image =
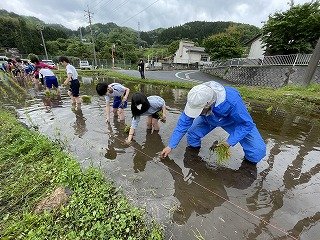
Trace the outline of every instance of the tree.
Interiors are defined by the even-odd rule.
[[[318,39],[320,36],[320,1],[316,0],[300,5],[293,6],[288,10],[284,12],[278,12],[270,16],[268,20],[262,28],[263,34],[262,39],[266,47],[269,54],[284,54],[307,53],[311,53],[315,47]]]
[[[168,51],[170,55],[176,54],[174,53],[178,50],[179,46],[180,40],[176,40],[176,41],[171,42],[168,47]]]
[[[92,58],[92,45],[90,44],[86,45],[82,43],[78,42],[75,42],[70,44],[67,49],[66,55],[71,56],[73,56],[81,58]]]
[[[244,49],[241,45],[239,38],[232,34],[226,32],[213,35],[205,39],[203,44],[206,50],[206,52],[210,54],[212,60],[213,59],[224,59],[241,57],[244,51]]]

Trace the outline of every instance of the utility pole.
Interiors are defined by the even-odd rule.
[[[115,52],[115,44],[112,44],[112,69],[114,69],[115,57],[114,58]]]
[[[138,47],[140,50],[140,42],[141,44],[140,37],[141,37],[140,34],[140,22],[138,22]]]
[[[89,18],[88,19],[92,40],[93,49],[94,61],[94,67],[98,66],[97,65],[97,61],[95,47],[95,42],[92,29],[92,22],[91,18],[93,14],[94,13],[90,12],[89,7],[87,4],[87,10],[84,10],[86,14],[84,15]]]
[[[79,27],[80,35],[80,40],[82,43],[82,39],[83,39],[81,27]]]
[[[48,60],[48,56],[46,47],[42,31],[43,31],[44,27],[44,26],[39,24],[38,23],[37,28],[40,32],[42,40],[42,42],[44,49],[46,57],[46,60]]]
[[[319,38],[308,65],[306,73],[304,77],[302,85],[304,86],[308,86],[310,83],[313,77],[320,59],[320,38]]]

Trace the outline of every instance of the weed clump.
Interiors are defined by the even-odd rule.
[[[82,95],[81,98],[82,98],[82,102],[87,104],[91,103],[91,96],[86,95]]]

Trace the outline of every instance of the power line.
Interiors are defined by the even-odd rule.
[[[112,10],[112,12],[117,10],[131,0],[125,0],[125,1],[121,3]]]
[[[96,4],[93,6],[91,6],[92,11],[93,10],[98,10],[96,9],[95,9],[98,5],[104,1],[105,0],[102,0],[100,1]],[[108,1],[104,4],[108,4],[108,3],[113,1],[114,0],[110,0]]]
[[[95,12],[96,12],[96,14],[104,10],[104,6],[105,7],[114,1],[115,0],[110,0],[108,1],[103,4],[98,7],[100,8],[97,8]]]
[[[110,11],[109,12],[109,13],[114,12],[115,12],[121,8],[123,6],[131,0],[126,0],[124,1],[118,5],[113,9]],[[102,23],[105,19],[106,21],[106,17],[101,19],[98,21]],[[100,10],[97,11],[96,14],[100,11],[103,10],[100,6]]]
[[[155,1],[139,12],[126,20],[127,21],[122,22],[121,25],[122,25],[130,20],[144,11],[153,5],[157,2],[161,0],[157,0]]]
[[[99,6],[99,10],[96,11],[96,13],[102,10],[103,10],[103,6],[106,6],[107,4],[112,2],[113,1],[115,0],[109,0],[100,7]],[[101,0],[101,1],[94,5],[94,7],[91,7],[92,12],[100,3],[104,1],[105,0]],[[72,21],[80,21],[82,22],[83,20],[84,19],[79,17],[77,18],[72,19]],[[83,8],[86,8],[85,4],[84,6],[83,4]],[[81,28],[81,26],[78,27]]]

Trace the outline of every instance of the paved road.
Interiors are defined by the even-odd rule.
[[[201,83],[214,80],[222,84],[231,84],[226,81],[208,74],[202,72],[198,70],[175,70],[173,71],[146,71],[145,74],[146,78],[154,79],[158,80],[177,81],[187,81],[197,83]],[[140,73],[138,71],[134,70],[119,70],[117,71],[131,76],[140,77]]]

